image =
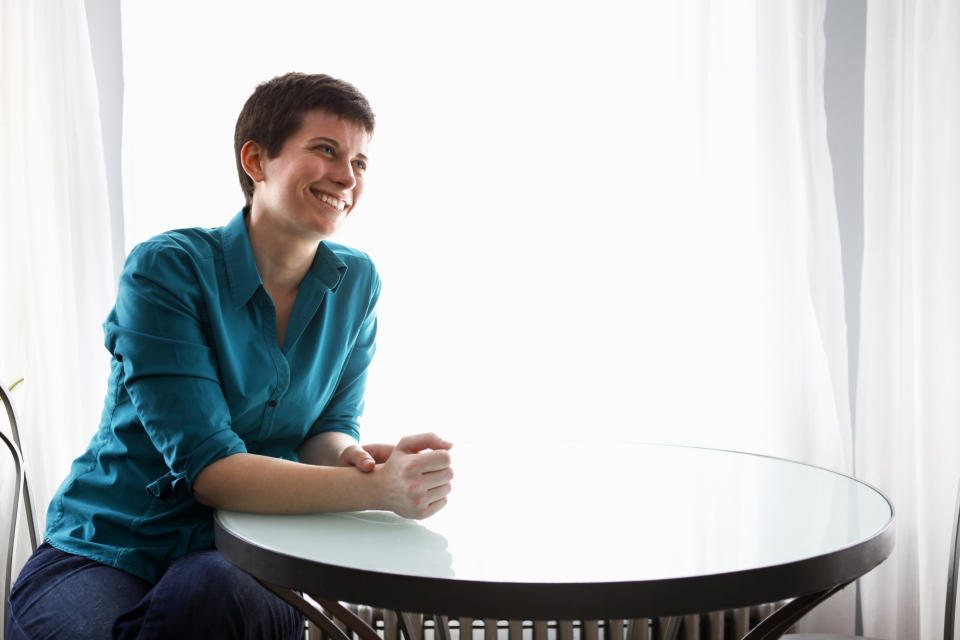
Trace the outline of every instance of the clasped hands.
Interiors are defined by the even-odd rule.
[[[352,466],[364,473],[370,473],[379,483],[383,509],[392,511],[403,517],[418,519],[428,518],[447,504],[447,496],[450,492],[453,475],[449,450],[453,445],[432,433],[404,436],[395,446],[387,444],[348,445],[339,454],[338,463],[342,466]]]

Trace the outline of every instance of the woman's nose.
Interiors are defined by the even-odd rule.
[[[331,178],[337,183],[351,190],[356,184],[356,177],[352,163],[348,161],[344,163],[339,161],[336,165],[335,171]]]

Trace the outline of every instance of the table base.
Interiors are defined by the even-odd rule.
[[[310,596],[322,609],[306,599],[296,591],[258,579],[260,583],[299,611],[334,640],[353,640],[335,623],[335,618],[363,640],[384,640],[368,623],[337,601]],[[820,592],[798,597],[772,613],[744,636],[741,640],[774,640],[781,637],[797,621],[822,602],[851,583],[846,583]],[[435,640],[451,640],[447,615],[434,615]],[[407,613],[397,610],[396,614],[399,629],[406,640],[415,640],[412,622]],[[679,633],[680,617],[668,619],[665,637],[674,638]],[[628,628],[627,638],[635,637]]]
[[[850,582],[815,593],[798,597],[774,612],[745,635],[742,640],[773,640],[782,636],[793,624],[826,599],[848,586]]]
[[[333,621],[336,619],[358,635],[361,640],[384,640],[381,636],[365,621],[338,602],[308,595],[324,609],[318,607],[295,591],[287,588],[278,586],[258,578],[258,582],[299,611],[334,640],[353,640]],[[406,640],[415,640],[412,622],[407,613],[396,610],[398,627]],[[434,615],[436,640],[451,640],[447,615]],[[324,608],[329,614],[325,613]]]

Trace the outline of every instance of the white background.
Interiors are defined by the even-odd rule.
[[[223,225],[242,205],[232,148],[233,129],[239,108],[258,82],[288,71],[323,72],[347,79],[366,93],[378,115],[365,196],[337,241],[366,250],[375,259],[383,280],[378,354],[369,380],[364,439],[393,440],[405,433],[433,430],[452,440],[492,438],[507,442],[544,438],[681,442],[786,454],[768,441],[785,403],[771,392],[783,362],[771,362],[769,319],[783,314],[765,271],[764,225],[756,201],[756,38],[752,3],[724,8],[713,41],[701,42],[704,12],[693,3],[641,3],[632,11],[622,3],[487,3],[473,8],[441,2],[349,4],[284,2],[265,10],[259,3],[203,4],[176,2],[161,6],[124,3],[124,199],[127,247],[167,228]],[[818,363],[797,362],[797,374],[813,380],[795,420],[837,421],[828,379],[799,372]]]

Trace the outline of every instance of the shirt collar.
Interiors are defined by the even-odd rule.
[[[319,243],[313,262],[305,277],[314,279],[323,287],[332,291],[336,291],[340,284],[347,269],[347,265],[323,242]]]
[[[242,209],[222,230],[222,242],[232,302],[235,308],[239,308],[248,302],[262,282],[253,255],[245,219],[246,209]],[[320,242],[313,261],[305,277],[314,280],[321,286],[332,291],[337,289],[347,269],[346,265],[325,243]]]

